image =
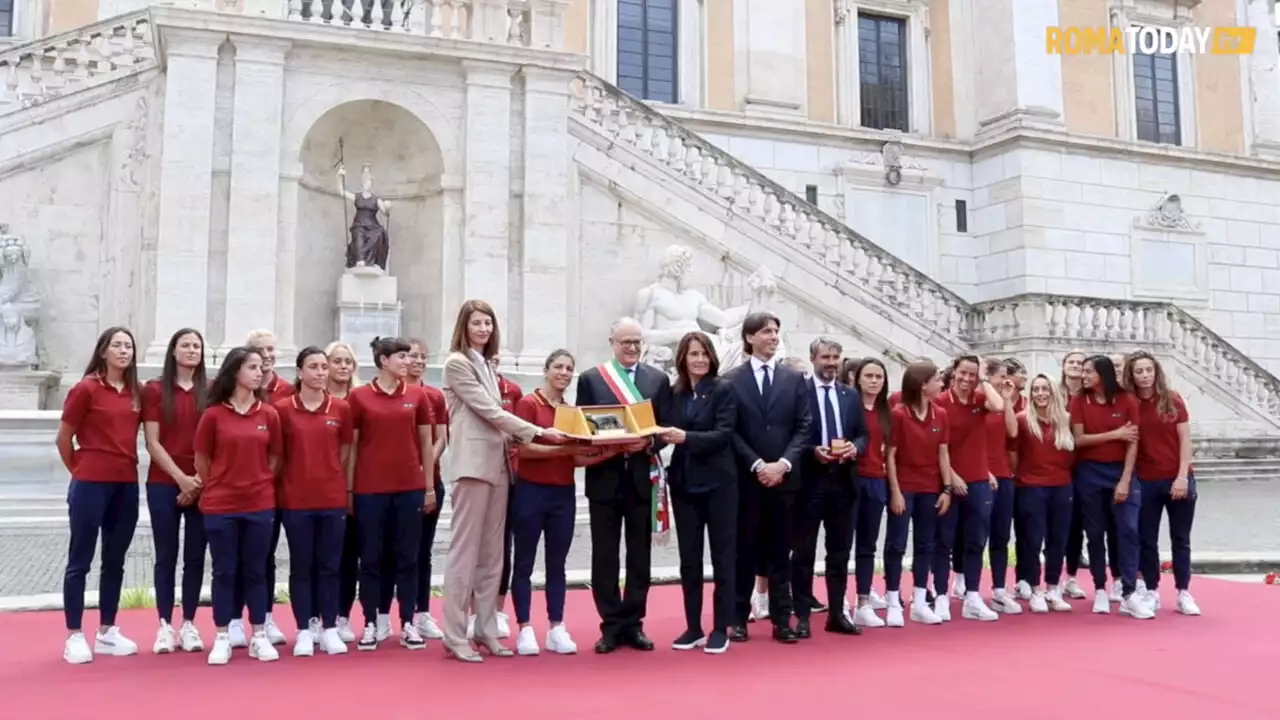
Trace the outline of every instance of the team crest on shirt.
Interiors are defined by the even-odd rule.
[[[408,409],[415,408],[416,406],[417,405],[413,402],[404,402],[402,405],[403,408]]]
[[[329,418],[324,421],[326,426],[335,428],[340,427],[341,423],[338,419]]]
[[[1112,413],[1111,417],[1114,419],[1118,419],[1122,417],[1122,413],[1118,411],[1116,411]]]
[[[265,424],[261,424],[256,427],[256,431],[263,432],[268,432],[268,426]]]

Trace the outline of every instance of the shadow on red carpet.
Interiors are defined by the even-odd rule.
[[[768,638],[767,625],[752,624],[753,640],[736,644],[723,656],[671,651],[670,643],[684,627],[679,587],[658,587],[651,592],[646,631],[659,647],[653,654],[624,650],[603,658],[591,653],[598,631],[589,591],[569,594],[567,615],[580,655],[487,660],[478,666],[447,660],[438,641],[419,651],[408,651],[391,640],[374,652],[294,659],[286,646],[278,663],[259,663],[239,649],[227,667],[208,667],[204,653],[153,656],[154,610],[124,611],[119,620],[124,632],[141,646],[138,657],[102,657],[85,666],[71,667],[62,662],[63,618],[61,612],[0,613],[0,696],[5,716],[16,720],[94,717],[127,719],[178,716],[186,720],[254,716],[396,720],[440,715],[484,720],[511,716],[522,720],[734,718],[837,714],[988,719],[1010,714],[1047,719],[1106,717],[1202,718],[1226,715],[1235,720],[1280,719],[1280,694],[1273,680],[1280,663],[1280,587],[1197,578],[1194,590],[1206,615],[1188,619],[1165,609],[1153,622],[1090,614],[1088,601],[1077,601],[1073,613],[1006,617],[991,625],[957,619],[946,626],[874,630],[854,639],[822,633],[796,646],[781,646]],[[540,642],[546,630],[541,594],[535,594],[534,618]],[[208,645],[212,636],[210,609],[202,607],[197,621]],[[293,626],[287,607],[276,607],[276,618],[292,641]],[[1164,588],[1165,608],[1173,606],[1172,589]],[[92,609],[85,616],[86,628],[97,620]],[[815,615],[818,629],[826,615]]]

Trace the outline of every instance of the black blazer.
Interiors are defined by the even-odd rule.
[[[850,481],[856,474],[856,461],[823,464],[814,457],[815,448],[826,445],[822,427],[822,415],[816,383],[812,378],[804,382],[812,418],[811,429],[804,448],[804,468],[802,474],[806,484],[821,473],[836,472],[848,475]],[[836,381],[833,385],[835,408],[839,415],[842,432],[840,436],[853,444],[859,457],[867,451],[868,431],[865,424],[859,392]]]
[[[802,374],[788,368],[779,366],[773,372],[769,399],[763,398],[756,381],[752,365],[749,358],[745,363],[731,370],[725,377],[733,385],[738,401],[738,413],[734,443],[742,478],[755,482],[751,468],[757,461],[772,462],[785,458],[792,468],[779,487],[786,489],[799,489],[798,479],[805,445],[809,438],[811,421],[810,404],[805,396],[806,386]]]
[[[737,482],[737,463],[733,447],[738,408],[737,398],[733,387],[721,377],[708,380],[705,394],[697,395],[692,390],[673,393],[667,425],[685,430],[686,442],[675,446],[668,472],[668,482],[674,490],[683,491],[692,490],[705,491],[715,489],[723,483]]]
[[[666,445],[655,437],[649,450],[630,456],[620,455],[585,469],[585,494],[590,501],[610,501],[620,498],[628,482],[645,498],[649,498],[650,486],[648,458],[662,449]],[[642,363],[636,366],[635,383],[642,397],[651,400],[657,425],[665,425],[670,408],[671,398],[670,382],[666,374],[656,368]],[[622,403],[605,382],[598,368],[593,367],[579,375],[575,405],[580,406],[618,405]]]

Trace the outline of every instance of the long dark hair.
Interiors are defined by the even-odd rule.
[[[867,359],[845,358],[842,362],[840,370],[839,381],[843,384],[851,388],[857,389],[857,374],[860,368]]]
[[[863,369],[871,365],[878,366],[884,375],[884,381],[881,389],[874,400],[873,405],[883,438],[887,444],[890,432],[890,411],[887,369],[882,361],[873,357],[867,357],[858,362],[853,371],[853,387],[862,397],[862,392],[859,382]]]
[[[263,359],[260,351],[254,348],[244,347],[235,347],[225,356],[212,384],[209,395],[208,401],[210,405],[227,403],[234,395],[237,385],[236,376],[249,356],[256,356],[261,360]],[[264,389],[260,387],[253,392],[256,399],[263,400],[264,396]]]
[[[1106,355],[1098,354],[1086,359],[1085,363],[1093,366],[1095,373],[1099,377],[1102,393],[1107,403],[1112,403],[1120,393],[1121,389],[1112,360]],[[1088,393],[1096,396],[1098,388],[1088,388]]]
[[[327,354],[321,349],[315,346],[307,346],[300,351],[296,359],[296,368],[298,372],[294,382],[295,390],[300,392],[302,388],[301,372],[307,360],[312,356],[318,354],[327,357]]]
[[[692,392],[693,386],[688,371],[688,356],[692,349],[692,344],[697,341],[708,355],[710,360],[709,369],[706,377],[713,378],[718,377],[719,361],[710,338],[704,333],[700,331],[692,331],[685,334],[681,339],[677,347],[676,360],[677,378],[673,389],[675,393],[681,393]]]
[[[205,340],[200,332],[191,328],[182,328],[172,335],[167,347],[160,379],[163,416],[166,422],[172,422],[174,417],[173,398],[177,382],[178,365],[175,354],[178,342],[184,335],[195,335],[201,346],[200,360],[192,374],[192,393],[194,397],[197,414],[202,413],[207,406],[209,389],[205,361]]]
[[[930,380],[938,374],[938,367],[930,360],[919,360],[908,365],[904,371],[901,389],[901,402],[914,411],[921,401],[923,388]]]
[[[107,366],[104,356],[116,334],[125,334],[129,339],[133,347],[133,352],[129,366],[125,370],[123,376],[123,383],[130,393],[136,406],[140,406],[141,394],[138,381],[137,360],[138,347],[133,334],[128,328],[121,326],[111,326],[101,333],[96,341],[94,351],[84,371],[84,377],[96,375],[106,376]]]

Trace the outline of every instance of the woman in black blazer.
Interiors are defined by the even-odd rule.
[[[729,645],[727,630],[732,618],[738,495],[736,461],[732,446],[737,410],[736,394],[730,384],[718,377],[718,362],[712,342],[706,334],[696,331],[685,334],[678,346],[676,364],[678,375],[671,404],[670,425],[660,436],[674,448],[668,474],[680,559],[680,570],[687,629],[673,644],[675,650],[689,650],[702,646],[708,654],[725,653]],[[714,608],[711,635],[702,632],[703,563],[704,533],[709,536],[714,578]]]

